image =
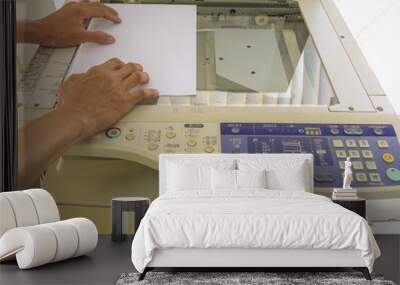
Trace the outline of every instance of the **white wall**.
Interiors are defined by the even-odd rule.
[[[400,30],[400,0],[334,0],[353,35],[356,39],[362,51],[381,84],[385,92],[389,98],[396,112],[400,117]],[[372,222],[372,228],[375,233],[390,234],[400,234],[400,198],[395,199],[368,200],[367,209],[368,221],[383,221],[381,222]]]
[[[400,115],[400,23],[400,0],[334,0],[354,36],[358,42],[362,51],[370,65],[374,71],[383,88],[390,99],[398,115]]]

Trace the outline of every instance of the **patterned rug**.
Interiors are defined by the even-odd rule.
[[[361,273],[357,272],[277,272],[189,272],[148,272],[144,280],[138,282],[138,273],[132,273],[122,274],[116,285],[134,285],[138,284],[143,285],[150,284],[165,285],[163,284],[178,285],[193,284],[232,285],[254,285],[258,284],[275,285],[296,285],[300,284],[335,285],[356,285],[360,284],[377,285],[396,285],[391,281],[384,280],[382,276],[378,275],[372,275],[373,281],[366,280]]]

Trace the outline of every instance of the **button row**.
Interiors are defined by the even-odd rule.
[[[368,175],[371,182],[381,182],[381,178],[380,174],[376,172],[372,172],[367,175],[366,173],[361,172],[357,172],[356,171],[355,176],[356,181],[361,182],[367,182],[368,180]],[[394,168],[389,168],[386,170],[386,174],[387,178],[395,182],[396,182],[400,181],[400,169]],[[373,161],[366,161],[365,163],[365,167],[369,170],[377,170],[377,166],[375,162]],[[365,168],[364,167],[361,161],[354,161],[353,164],[353,169],[356,170],[362,170]],[[344,161],[339,161],[339,165],[341,169],[344,169],[345,167]]]
[[[332,140],[333,147],[339,148],[347,146],[348,147],[356,147],[361,146],[359,147],[367,148],[370,146],[368,140],[357,140],[359,141],[353,140],[345,140],[336,139]],[[358,145],[357,143],[358,141]]]
[[[121,134],[121,129],[116,127],[112,127],[105,131],[105,134],[107,138],[113,139],[118,138]],[[129,132],[125,137],[126,140],[131,141],[135,139],[136,137],[136,136],[133,132]],[[165,134],[166,138],[171,139],[175,138],[176,137],[176,133],[172,131],[170,131]]]
[[[351,128],[346,128],[344,129],[344,133],[347,135],[361,135],[365,132],[359,127],[349,127]],[[374,131],[375,135],[379,136],[383,135],[383,130],[380,128],[375,128]],[[338,128],[331,128],[330,130],[331,134],[336,135],[340,134],[340,132]]]
[[[149,151],[155,151],[159,148],[159,144],[152,142],[148,144],[147,147]],[[209,145],[203,148],[204,152],[208,153],[212,153],[216,150],[215,149],[213,146]]]
[[[364,163],[361,161],[353,161],[352,164],[352,168],[356,170],[360,170],[364,169]],[[365,161],[365,168],[369,170],[376,170],[377,168],[377,166],[375,162],[373,161]],[[345,161],[339,161],[339,166],[341,170],[345,169]]]
[[[366,173],[358,172],[359,173],[355,173],[355,177],[356,181],[361,182],[369,182],[367,181],[376,182],[380,182],[382,181],[381,177],[379,173],[370,173],[369,172],[368,177]],[[368,179],[369,177],[369,181]]]
[[[347,146],[345,147],[356,148],[354,147],[366,148],[370,147],[370,144],[368,140],[345,140],[336,139],[332,140],[332,143],[335,148],[341,148]],[[386,140],[378,140],[376,143],[378,148],[387,148],[390,146],[388,141]]]
[[[348,157],[353,158],[360,158],[362,153],[362,157],[365,158],[373,158],[374,156],[371,150],[362,150],[360,155],[360,151],[356,150],[344,151],[346,150],[336,150],[336,157],[339,158],[344,158]]]
[[[343,150],[337,150],[335,151],[337,159],[338,158],[346,158],[348,157],[358,159],[356,158],[361,158],[361,154],[363,158],[371,159],[374,158],[372,151],[368,150],[362,150],[361,153],[357,150],[351,150],[347,151]],[[391,164],[395,162],[395,157],[392,153],[386,152],[384,153],[383,153],[381,157],[384,162],[388,164]]]
[[[367,173],[361,172],[356,172],[354,175],[355,180],[358,182],[381,182],[382,180],[380,173],[376,172]]]
[[[390,168],[386,170],[386,176],[391,180],[396,182],[400,181],[400,169]],[[355,177],[356,181],[361,182],[367,182],[368,180],[367,174],[366,173],[358,172],[359,173],[355,173]],[[380,174],[375,172],[376,173],[370,173],[368,174],[370,182],[381,182],[382,180]]]

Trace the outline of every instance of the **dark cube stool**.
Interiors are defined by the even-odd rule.
[[[142,197],[119,197],[112,199],[112,241],[122,241],[125,239],[125,235],[123,233],[123,212],[127,212],[131,211],[135,213],[135,231],[137,231],[138,227],[148,208],[150,204],[150,199]]]

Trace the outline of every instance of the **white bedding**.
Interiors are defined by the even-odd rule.
[[[238,248],[335,249],[359,249],[367,267],[372,271],[374,260],[381,254],[366,220],[354,213],[341,207],[325,197],[305,192],[293,191],[272,191],[257,189],[243,189],[239,191],[217,191],[219,192],[195,191],[172,192],[164,194],[153,202],[141,223],[134,238],[132,246],[132,261],[136,269],[141,273],[152,258],[155,249],[176,248]]]

